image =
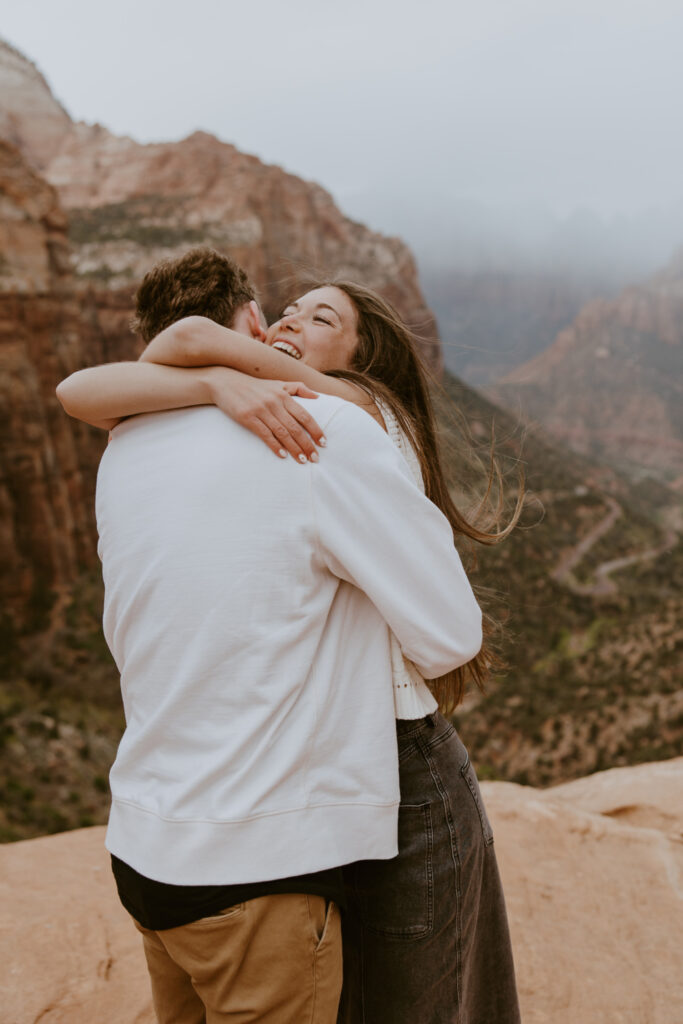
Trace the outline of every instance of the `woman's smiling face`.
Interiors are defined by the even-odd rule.
[[[344,291],[333,286],[325,286],[311,291],[286,307],[280,319],[269,328],[266,335],[266,343],[305,363],[321,372],[334,369],[349,369],[353,355],[358,344],[356,308]]]

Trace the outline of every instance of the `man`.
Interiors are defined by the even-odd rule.
[[[462,608],[464,577],[447,521],[415,486],[401,456],[370,416],[338,398],[319,396],[314,413],[329,442],[318,464],[274,460],[263,443],[211,406],[135,417],[118,426],[101,462],[97,491],[97,515],[105,588],[104,632],[120,671],[127,726],[111,774],[112,802],[107,841],[121,898],[142,931],[158,1018],[163,1024],[246,1019],[279,1024],[334,1021],[341,983],[341,950],[338,905],[343,899],[339,867],[353,861],[395,856],[398,787],[388,622],[405,651],[427,678],[441,675],[465,658],[451,627],[465,615],[474,655],[481,637],[477,604]],[[216,252],[197,250],[149,272],[138,294],[137,322],[147,340],[176,319],[199,313],[260,338],[260,314],[245,274]],[[397,507],[421,529],[406,536],[393,513]]]

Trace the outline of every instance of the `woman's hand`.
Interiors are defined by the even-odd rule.
[[[282,458],[290,454],[301,463],[318,461],[316,445],[324,446],[326,442],[322,431],[316,422],[293,397],[318,398],[317,394],[301,382],[268,380],[252,377],[224,367],[211,367],[209,371],[209,385],[212,402],[231,418],[259,437],[271,450]]]

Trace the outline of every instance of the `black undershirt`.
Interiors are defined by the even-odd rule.
[[[200,885],[184,886],[164,883],[147,878],[116,857],[111,855],[112,867],[120,899],[124,907],[143,927],[155,931],[178,927],[206,917],[216,915],[229,907],[266,895],[295,893],[319,895],[344,907],[345,899],[341,867],[289,878],[248,884],[208,886]]]

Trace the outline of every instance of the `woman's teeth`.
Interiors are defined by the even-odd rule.
[[[296,359],[301,359],[301,354],[298,349],[286,342],[282,341],[277,341],[273,344],[273,348],[277,349]]]

